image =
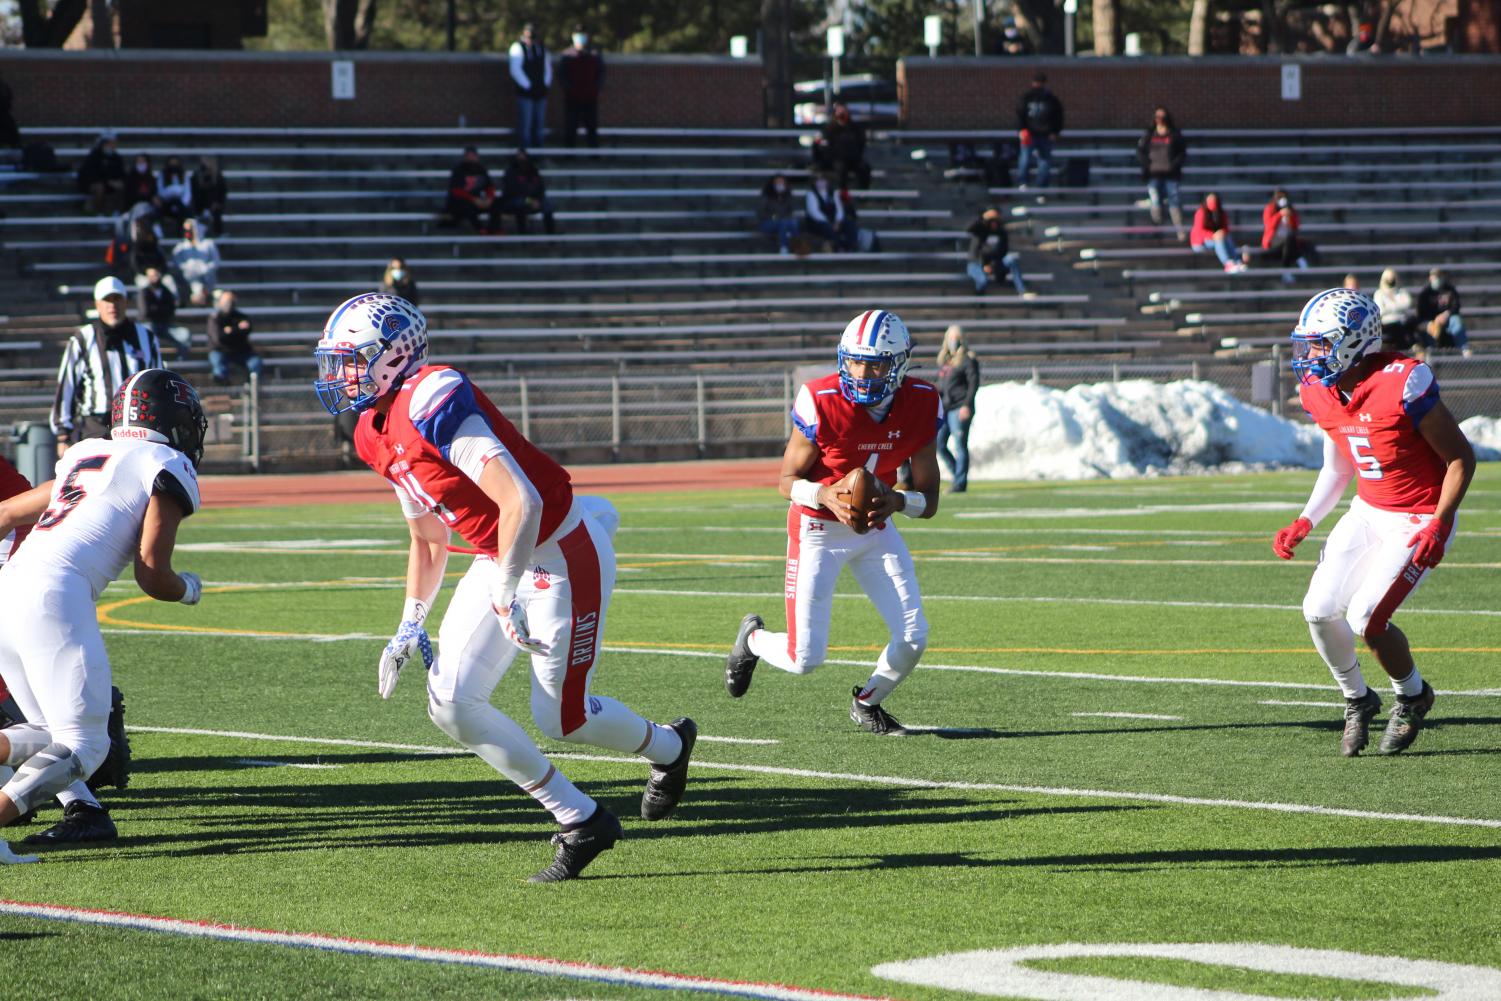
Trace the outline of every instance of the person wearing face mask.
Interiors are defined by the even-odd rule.
[[[532,23],[526,23],[522,29],[519,40],[511,45],[508,55],[509,74],[517,92],[517,146],[524,149],[541,147],[544,141],[547,92],[552,85],[553,74],[550,56],[542,42],[538,39]]]
[[[849,187],[852,179],[859,189],[869,189],[872,170],[865,160],[866,133],[863,125],[853,120],[848,106],[841,102],[834,104],[830,120],[824,124],[815,142],[813,153],[814,164],[818,169],[835,175],[838,188]]]
[[[1417,302],[1418,338],[1425,349],[1454,347],[1460,351],[1465,358],[1471,357],[1473,352],[1469,346],[1466,328],[1460,313],[1461,307],[1459,293],[1442,268],[1433,268],[1429,273],[1428,283],[1419,294]]]
[[[1382,350],[1406,353],[1413,348],[1415,341],[1416,312],[1411,293],[1400,284],[1398,274],[1392,269],[1387,269],[1382,272],[1378,286],[1373,295],[1374,300],[1381,309],[1382,333]]]
[[[161,201],[158,192],[158,184],[152,169],[152,163],[149,154],[142,153],[137,155],[130,170],[126,175],[123,194],[125,211],[128,211],[138,203],[149,203],[154,210],[160,211]]]
[[[1208,246],[1212,247],[1227,273],[1238,273],[1246,270],[1246,264],[1239,258],[1237,249],[1231,233],[1231,223],[1229,215],[1219,195],[1214,192],[1208,192],[1195,213],[1190,236],[1190,246],[1194,253],[1200,253]]]
[[[174,228],[182,220],[192,215],[192,193],[186,169],[181,158],[174,155],[167,158],[157,178],[158,193],[164,215],[170,219]]]
[[[51,430],[58,436],[58,457],[75,441],[109,436],[111,403],[116,390],[136,372],[162,366],[159,343],[149,327],[129,319],[128,288],[116,277],[108,277],[98,280],[94,289],[96,318],[75,331],[66,342],[58,374],[58,387],[50,417]]]
[[[183,223],[183,237],[172,250],[171,265],[178,277],[178,287],[180,294],[184,289],[194,306],[207,306],[210,297],[217,285],[217,269],[220,263],[220,256],[214,239],[201,237],[198,222],[190,219]]]
[[[400,296],[415,305],[419,305],[419,293],[417,284],[403,257],[393,257],[384,273],[380,291]]]
[[[1277,188],[1263,211],[1264,229],[1262,243],[1263,250],[1276,257],[1284,268],[1283,281],[1291,285],[1295,280],[1291,269],[1295,266],[1301,270],[1309,267],[1308,257],[1313,249],[1301,236],[1299,216],[1288,195],[1283,189]]]
[[[778,173],[768,180],[761,190],[760,201],[757,212],[758,226],[760,232],[776,239],[779,247],[779,253],[785,255],[791,253],[791,240],[798,235],[799,226],[794,199],[785,175]]]
[[[842,201],[825,175],[816,175],[805,199],[806,228],[809,232],[833,244],[835,250],[842,252],[853,252],[858,246],[858,226],[846,213]]]
[[[598,147],[598,103],[605,81],[605,63],[598,48],[590,45],[590,39],[583,25],[575,25],[572,36],[572,46],[562,54],[559,64],[564,93],[564,144],[572,148],[579,127],[583,126],[589,147]]]

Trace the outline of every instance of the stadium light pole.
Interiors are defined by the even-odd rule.
[[[1078,8],[1078,0],[1064,0],[1063,8],[1064,14],[1064,29],[1065,55],[1070,58],[1076,55],[1076,16]]]
[[[928,48],[930,58],[936,58],[942,37],[942,22],[941,15],[927,15],[924,19],[924,43]]]
[[[454,52],[456,48],[456,0],[447,0],[446,11],[446,37],[447,51]]]
[[[984,0],[971,0],[973,16],[974,40],[974,53],[976,57],[982,56],[982,27],[984,16]]]

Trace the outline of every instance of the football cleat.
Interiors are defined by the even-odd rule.
[[[696,723],[690,718],[684,717],[673,721],[669,726],[680,735],[682,746],[681,754],[670,764],[653,766],[641,803],[641,815],[644,820],[655,821],[664,819],[671,814],[681,799],[686,786],[688,766],[697,736]]]
[[[54,847],[66,845],[112,841],[118,837],[117,829],[106,808],[74,800],[65,807],[63,820],[54,826],[25,838],[22,843],[29,845]]]
[[[850,713],[851,720],[863,729],[878,735],[901,736],[906,735],[910,732],[904,727],[881,706],[862,703],[859,698],[862,689],[857,684],[852,691],[853,698]]]
[[[1382,700],[1375,690],[1368,688],[1367,692],[1359,698],[1346,698],[1345,721],[1341,744],[1341,754],[1346,757],[1358,756],[1361,750],[1367,746],[1370,722],[1379,712],[1382,707]]]
[[[100,766],[86,782],[90,790],[97,793],[100,788],[107,786],[123,789],[128,786],[131,751],[124,724],[124,703],[123,694],[119,688],[111,686],[111,709],[108,719],[107,728],[110,741],[108,753]]]
[[[585,867],[599,855],[610,848],[624,836],[617,818],[603,806],[598,806],[595,812],[584,825],[570,832],[560,832],[552,836],[550,843],[556,847],[555,859],[548,867],[529,877],[528,883],[551,883],[577,878]]]
[[[750,613],[743,618],[735,643],[726,661],[725,674],[725,684],[730,697],[741,698],[749,688],[753,672],[760,658],[750,650],[749,641],[751,633],[764,627],[764,622],[758,614]]]
[[[1380,752],[1386,755],[1397,754],[1411,746],[1422,727],[1426,716],[1434,704],[1436,694],[1425,680],[1420,694],[1412,697],[1398,696],[1397,702],[1390,715],[1387,727],[1380,743]]]

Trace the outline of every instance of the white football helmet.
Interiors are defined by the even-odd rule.
[[[841,337],[838,353],[840,393],[850,402],[868,406],[878,404],[896,392],[905,377],[910,358],[912,345],[909,331],[901,318],[888,311],[873,308],[862,313],[847,325]],[[885,366],[880,375],[857,380],[847,368],[851,359]]]
[[[334,415],[350,410],[362,411],[399,386],[401,382],[425,364],[428,352],[427,322],[420,310],[405,298],[387,293],[365,293],[350,298],[332,312],[314,352],[320,368],[314,387],[324,407]]]
[[[1318,293],[1307,302],[1291,335],[1293,346],[1291,367],[1304,384],[1319,383],[1329,387],[1357,364],[1364,355],[1382,343],[1381,310],[1371,297],[1361,292],[1343,288],[1335,288]]]

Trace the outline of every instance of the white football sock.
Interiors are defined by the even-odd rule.
[[[76,781],[67,788],[57,794],[57,799],[65,808],[74,801],[81,802],[88,806],[101,807],[100,803],[90,790],[84,781]]]
[[[593,799],[579,790],[560,772],[555,767],[551,767],[541,782],[521,787],[553,815],[561,826],[580,825],[593,814],[597,805]]]
[[[670,727],[646,721],[648,731],[645,740],[635,752],[655,764],[666,765],[676,761],[682,750],[682,741],[678,732]]]
[[[752,631],[748,639],[748,645],[752,653],[762,660],[782,670],[799,675],[810,673],[817,664],[807,664],[800,667],[787,652],[787,634],[783,632],[773,632],[763,629]]]
[[[1333,619],[1308,620],[1308,624],[1314,646],[1325,662],[1346,698],[1358,698],[1364,695],[1368,687],[1361,671],[1355,651],[1355,635],[1347,621],[1341,617]]]
[[[1424,681],[1415,666],[1410,675],[1400,680],[1392,679],[1392,685],[1396,695],[1408,697],[1415,697],[1421,694]]]

